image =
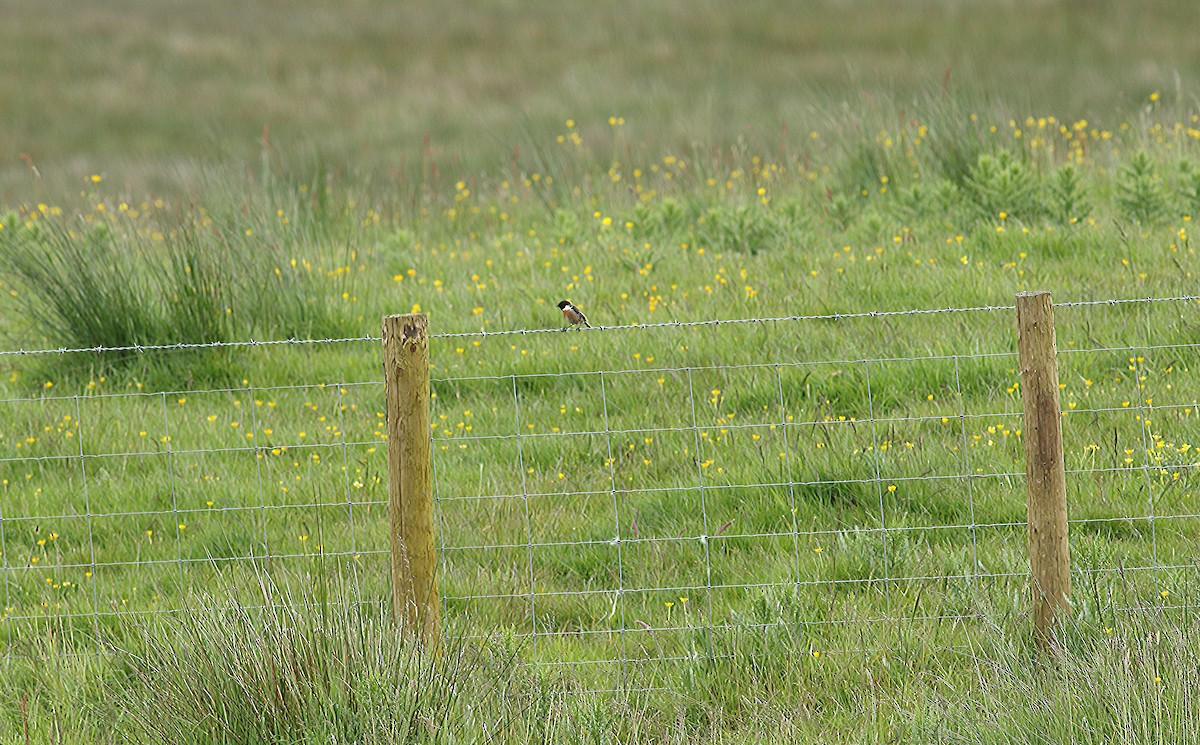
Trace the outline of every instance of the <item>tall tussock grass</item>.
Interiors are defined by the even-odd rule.
[[[0,265],[22,312],[8,328],[10,347],[47,346],[51,348],[109,350],[65,361],[48,357],[46,375],[63,376],[76,369],[106,372],[134,369],[142,380],[161,376],[164,385],[177,387],[224,381],[232,375],[231,351],[217,347],[159,353],[144,347],[214,344],[252,339],[331,338],[357,332],[357,323],[341,302],[352,287],[353,242],[340,239],[346,220],[328,214],[323,199],[293,193],[290,201],[277,194],[275,210],[257,209],[251,213],[237,207],[233,194],[216,201],[215,208],[195,207],[182,216],[163,214],[111,220],[92,214],[68,217],[35,210],[4,216],[0,233]]]
[[[813,738],[830,742],[916,742],[1200,742],[1200,710],[1194,695],[1200,668],[1200,627],[1191,612],[1152,608],[1118,613],[1083,600],[1063,623],[1054,656],[1039,655],[1023,625],[1003,610],[984,606],[961,620],[897,618],[894,623],[818,628],[805,623],[820,609],[783,597],[767,597],[751,617],[731,618],[727,629],[694,628],[692,655],[589,679],[555,666],[552,672],[523,664],[526,649],[502,630],[487,639],[459,637],[449,626],[439,649],[421,648],[394,625],[387,602],[354,598],[322,571],[288,579],[289,591],[260,576],[255,593],[197,593],[179,613],[129,617],[107,634],[102,655],[52,628],[0,662],[0,742],[24,742],[23,729],[32,722],[30,741],[130,743],[598,743],[787,742]],[[968,637],[964,624],[980,626]]]
[[[1,259],[6,270],[23,284],[28,321],[57,343],[72,347],[119,347],[164,343],[169,333],[188,334],[188,338],[218,341],[229,339],[229,327],[215,275],[219,263],[213,255],[193,252],[180,242],[171,241],[157,261],[148,256],[144,246],[121,242],[106,225],[77,229],[60,224],[44,222],[3,232]]]
[[[419,743],[507,741],[546,741],[557,719],[552,710],[562,692],[538,684],[517,661],[514,647],[500,643],[473,645],[450,636],[436,649],[424,648],[396,628],[387,605],[377,601],[351,602],[320,589],[292,594],[261,579],[262,602],[251,605],[214,596],[198,596],[188,612],[137,625],[118,654],[100,720],[119,741],[141,742],[212,743]]]

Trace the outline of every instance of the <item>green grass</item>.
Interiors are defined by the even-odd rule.
[[[49,622],[28,649],[38,661],[6,660],[0,735],[13,742],[72,740],[214,742],[351,742],[374,743],[492,741],[551,742],[774,742],[808,738],[852,742],[891,739],[906,741],[1025,742],[1067,738],[1077,741],[1195,741],[1200,723],[1190,702],[1196,681],[1195,620],[1184,613],[1154,610],[1126,615],[1119,627],[1096,630],[1089,600],[1078,602],[1076,619],[1065,624],[1057,661],[1038,658],[1025,639],[1002,631],[1010,620],[993,609],[982,610],[994,631],[951,650],[943,646],[954,630],[944,627],[918,631],[907,624],[867,624],[842,632],[846,641],[871,642],[870,651],[815,650],[798,620],[806,611],[791,592],[771,595],[757,611],[783,623],[710,633],[695,629],[696,644],[709,643],[712,651],[677,664],[670,676],[687,691],[649,692],[638,688],[663,682],[650,673],[634,675],[624,690],[589,693],[570,672],[535,670],[517,664],[523,645],[503,633],[486,642],[466,642],[453,621],[436,656],[412,646],[397,634],[382,603],[354,601],[325,577],[301,592],[286,592],[270,580],[251,574],[238,578],[260,595],[254,605],[199,592],[181,614],[121,623],[104,654],[66,655],[58,624]]]
[[[988,120],[1005,120],[1015,113],[1053,114],[1069,122],[1085,119],[1112,128],[1116,117],[1134,117],[1152,90],[1189,101],[1199,76],[1189,3],[1161,0],[1136,8],[1108,0],[1080,6],[1031,2],[966,6],[946,0],[922,0],[854,6],[823,2],[781,8],[776,2],[621,3],[601,9],[579,3],[446,3],[413,9],[366,1],[332,11],[320,1],[246,7],[226,0],[185,8],[133,0],[81,12],[65,0],[52,2],[16,2],[0,35],[0,66],[22,72],[0,85],[5,110],[20,112],[0,136],[5,194],[76,194],[78,180],[98,171],[137,194],[195,184],[198,165],[229,157],[257,163],[266,126],[273,152],[317,152],[338,170],[368,170],[380,189],[408,190],[485,170],[493,173],[545,146],[545,135],[572,117],[588,142],[605,139],[610,115],[624,117],[633,141],[647,143],[655,154],[701,145],[732,147],[747,140],[767,151],[810,132],[853,129],[873,138],[878,122],[896,123],[889,101],[911,114],[924,93],[944,89],[975,101]]]
[[[1011,310],[719,326],[434,339],[434,447],[445,615],[468,651],[496,633],[514,639],[514,653],[555,689],[645,688],[666,737],[737,737],[745,728],[766,739],[830,730],[874,707],[873,728],[921,734],[943,680],[982,707],[993,689],[1026,690],[1035,674],[1028,636],[1021,420]],[[1187,294],[1194,269],[1185,195],[1166,182],[1154,219],[1132,220],[1120,199],[1128,152],[1148,152],[1157,164],[1194,157],[1188,140],[1155,142],[1152,130],[1113,135],[1072,166],[1079,184],[1062,187],[1063,165],[1038,165],[999,128],[988,147],[1008,176],[970,176],[1027,200],[1029,217],[986,215],[983,191],[945,189],[952,210],[911,212],[925,202],[888,181],[862,195],[836,168],[781,166],[748,154],[722,177],[667,158],[627,170],[647,198],[629,199],[624,184],[561,155],[580,195],[537,196],[538,183],[465,182],[422,207],[424,220],[370,206],[348,185],[328,184],[324,218],[303,215],[311,182],[273,175],[277,197],[229,179],[217,201],[248,204],[245,235],[313,257],[304,288],[358,334],[375,334],[374,317],[420,305],[438,331],[557,327],[554,299],[569,295],[599,324],[1010,304],[1016,290],[1050,286],[1059,300]],[[93,360],[88,354],[13,359],[6,369],[4,490],[6,637],[16,670],[50,652],[39,645],[48,627],[67,651],[91,650],[213,591],[253,606],[264,575],[290,597],[318,576],[358,598],[387,598],[381,388],[376,342],[239,349],[221,361],[219,376],[171,383],[173,370],[151,360]],[[1078,617],[1073,631],[1090,654],[1075,675],[1115,675],[1104,642],[1132,643],[1148,612],[1174,634],[1191,624],[1195,388],[1192,302],[1059,308],[1058,329]],[[112,245],[172,246],[152,204],[128,216],[97,194]],[[855,689],[896,653],[911,655],[893,693],[868,703]],[[355,226],[352,263],[316,265],[321,238]],[[88,667],[64,669],[62,686],[91,685],[121,661],[121,644]],[[69,343],[33,313],[13,316],[27,347]],[[60,230],[66,218],[31,207],[4,231]],[[102,719],[65,720],[59,704],[43,703],[36,721],[95,733]],[[1087,216],[1063,219],[1049,206],[1065,188],[1087,194]],[[819,668],[850,662],[860,677],[826,690]],[[813,696],[806,714],[746,704]],[[744,679],[730,673],[729,655],[771,667]],[[288,253],[238,270],[269,280]],[[15,279],[15,310],[48,302]],[[940,165],[918,157],[913,185],[939,179]],[[227,318],[259,313],[255,295],[241,295]],[[202,634],[186,624],[221,624],[203,613],[186,617],[179,633]],[[625,714],[595,725],[600,733],[634,726]],[[1103,701],[1059,701],[1064,717]],[[326,718],[359,722],[364,715],[352,707]],[[846,196],[842,212],[826,208],[831,190]],[[236,726],[257,727],[249,715],[226,711]],[[263,646],[234,636],[223,649]]]
[[[386,461],[377,341],[187,351],[0,355],[0,743],[85,742],[715,741],[1194,741],[1196,462],[1196,302],[1059,307],[1057,325],[1075,591],[1057,663],[1039,662],[1030,642],[1020,398],[1011,310],[433,339],[433,444],[446,646],[430,657],[393,635],[387,617]],[[985,7],[914,1],[861,8],[651,4],[634,12],[571,3],[396,9],[365,3],[338,9],[170,8],[128,0],[123,13],[73,10],[49,25],[45,5],[19,5],[5,22],[0,65],[45,71],[40,85],[0,86],[0,99],[24,114],[0,139],[29,157],[0,169],[0,347],[24,349],[378,335],[381,315],[421,309],[435,334],[559,327],[555,302],[567,296],[598,326],[1011,305],[1016,291],[1050,288],[1059,302],[1193,294],[1200,269],[1191,239],[1200,155],[1188,5],[1169,2],[1139,14],[1115,4]],[[1069,28],[1123,29],[1118,41],[1079,36]]]

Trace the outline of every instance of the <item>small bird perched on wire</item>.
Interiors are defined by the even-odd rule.
[[[562,300],[557,306],[562,312],[567,321],[573,326],[581,324],[586,327],[591,328],[586,316],[575,306],[567,300]]]

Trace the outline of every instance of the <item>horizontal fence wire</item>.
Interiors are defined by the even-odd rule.
[[[292,338],[275,340],[214,341],[202,342],[181,342],[165,344],[144,344],[109,346],[99,345],[91,347],[70,347],[0,350],[0,356],[26,356],[80,354],[88,353],[95,354],[126,352],[141,353],[157,351],[174,351],[204,349],[322,345],[380,341],[380,337],[372,336],[311,339]]]
[[[464,639],[487,639],[502,630],[521,642],[528,662],[581,675],[588,691],[660,689],[663,668],[728,657],[731,634],[779,634],[781,649],[836,656],[896,628],[923,625],[944,647],[970,649],[970,634],[991,633],[1028,593],[1021,406],[1011,306],[972,307],[602,326],[582,331],[619,334],[676,328],[702,339],[719,327],[855,320],[865,323],[969,315],[998,331],[971,347],[892,345],[887,337],[860,339],[848,352],[765,351],[747,361],[587,367],[489,372],[432,377],[432,443],[437,543],[445,623]],[[114,621],[186,613],[205,592],[261,609],[264,575],[303,603],[315,571],[339,578],[347,603],[374,603],[389,596],[383,381],[328,382],[0,397],[0,569],[4,573],[0,641],[7,656],[25,654],[47,622],[61,624],[98,649]],[[1200,346],[1171,320],[1200,299],[1186,296],[1058,303],[1060,381],[1075,593],[1101,615],[1192,610],[1186,594],[1196,576],[1197,490]],[[365,336],[340,339],[227,342],[109,348],[2,350],[0,356],[187,350],[204,347],[319,347],[380,342]],[[559,332],[552,328],[431,334],[430,341]]]
[[[614,331],[660,329],[679,329],[824,320],[828,321],[1004,311],[1014,311],[1014,305],[987,305],[983,306],[854,312],[690,321],[677,321],[588,326],[573,329],[579,331]],[[232,348],[342,344],[381,341],[381,337],[366,335],[340,338],[257,340],[192,342],[182,342],[167,344],[141,344],[117,346],[67,347],[0,350],[0,357],[13,356],[62,355],[66,354],[165,351],[212,348]],[[1062,308],[1105,306],[1112,307],[1135,304],[1186,302],[1200,302],[1200,296],[1180,295],[1181,296],[1072,301],[1055,304]],[[493,336],[523,336],[564,331],[561,327],[433,333],[429,339],[470,338]]]

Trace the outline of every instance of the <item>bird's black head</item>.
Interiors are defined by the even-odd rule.
[[[572,304],[568,300],[563,300],[557,304],[557,306],[560,310]]]

